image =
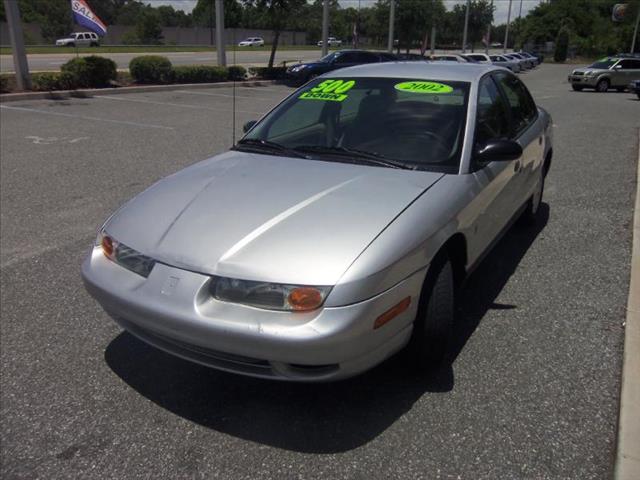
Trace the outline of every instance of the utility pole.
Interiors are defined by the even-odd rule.
[[[328,53],[328,44],[329,22],[329,0],[323,0],[322,33],[322,57],[326,56]]]
[[[464,23],[463,38],[462,53],[465,53],[466,51],[467,38],[468,30],[469,12],[470,8],[470,0],[467,0],[466,5],[465,21]]]
[[[506,53],[507,51],[508,39],[509,29],[511,10],[512,4],[512,0],[509,0],[508,16],[507,21],[505,33],[505,36],[503,48],[503,53]]]
[[[640,21],[640,7],[639,5],[639,9],[635,24],[635,27],[631,46],[630,53],[634,53],[638,32]],[[7,0],[5,0],[6,3]]]
[[[24,40],[18,4],[16,0],[4,0],[5,12],[9,30],[14,65],[17,89],[22,90],[31,90],[31,79],[24,44]]]
[[[209,18],[210,38],[210,45],[213,46],[214,44],[214,7],[215,9],[214,2],[216,0],[210,0],[210,14]]]
[[[522,10],[522,6],[523,0],[520,0],[519,10],[518,17],[518,27],[517,32],[518,36],[520,35],[521,31],[521,24],[520,22]],[[521,51],[522,49],[522,44],[521,46]]]
[[[486,39],[485,50],[485,54],[489,55],[489,49],[491,37],[492,21],[490,21],[487,28]],[[493,0],[491,0],[491,7],[492,19],[493,17]]]
[[[217,62],[219,66],[226,66],[225,40],[224,19],[224,5],[223,0],[216,0],[216,40]]]
[[[394,35],[395,13],[395,0],[391,0],[390,3],[389,27],[388,38],[388,47],[387,49],[389,53],[393,53],[394,39]]]
[[[431,55],[434,55],[435,50],[436,30],[435,21],[433,24],[432,22],[431,33],[431,49],[430,51]]]

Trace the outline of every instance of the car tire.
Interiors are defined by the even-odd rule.
[[[449,346],[453,331],[455,310],[455,293],[453,268],[451,262],[446,253],[442,252],[435,257],[430,266],[420,296],[418,308],[411,338],[409,342],[408,351],[411,363],[417,370],[426,371],[436,369],[443,363]]]
[[[572,85],[572,89],[575,91],[581,91],[583,90],[583,86],[579,85]]]
[[[607,79],[602,79],[597,82],[597,83],[595,88],[597,92],[604,93],[608,91],[610,86],[610,81]]]
[[[520,224],[525,226],[529,225],[533,225],[536,223],[544,192],[545,177],[544,172],[544,167],[540,167],[540,178],[536,187],[536,189],[532,195],[528,200],[525,208],[519,220]]]

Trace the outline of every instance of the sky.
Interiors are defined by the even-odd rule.
[[[195,7],[197,0],[146,0],[146,2],[155,6],[166,5],[170,5],[177,9],[181,9],[188,13]],[[494,24],[499,24],[506,23],[508,15],[509,4],[509,0],[494,0],[494,5],[496,8],[494,15]],[[520,4],[522,4],[522,16],[539,4],[541,0],[513,0],[511,14],[512,19],[518,16],[520,8]],[[339,0],[342,7],[358,7],[359,2],[362,7],[373,5],[377,0]],[[455,4],[464,4],[466,0],[444,0],[445,5],[448,9],[452,9]]]

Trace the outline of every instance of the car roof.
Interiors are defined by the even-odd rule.
[[[489,64],[479,64],[452,62],[390,62],[361,65],[335,70],[323,76],[333,78],[348,76],[420,79],[458,81],[475,83],[488,72],[495,71],[508,71],[507,69]]]

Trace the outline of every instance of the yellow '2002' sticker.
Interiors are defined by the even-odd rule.
[[[435,82],[425,81],[411,81],[407,82],[403,82],[395,85],[394,89],[405,92],[428,94],[445,94],[453,92],[453,88],[451,86]]]
[[[348,97],[346,94],[355,84],[354,80],[345,81],[340,79],[335,80],[326,80],[322,82],[315,87],[299,96],[298,99],[312,100],[333,101],[342,102]]]

